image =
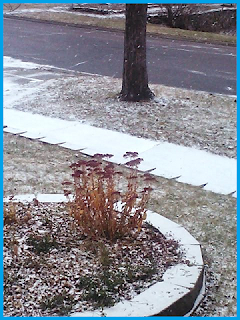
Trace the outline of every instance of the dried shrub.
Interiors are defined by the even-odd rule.
[[[81,160],[71,165],[73,182],[66,181],[62,184],[68,188],[64,192],[69,199],[69,207],[70,213],[76,220],[85,235],[95,239],[105,238],[111,241],[125,236],[141,230],[143,220],[146,219],[146,206],[152,189],[149,184],[153,179],[149,172],[141,175],[138,172],[138,167],[143,159],[138,158],[138,153],[134,152],[128,152],[123,156],[129,160],[125,165],[131,169],[129,174],[125,176],[120,172],[115,170],[115,166],[111,163],[103,160],[108,159],[113,155],[105,154],[95,154],[90,161]],[[127,185],[126,191],[121,190],[120,179],[124,179]],[[72,192],[68,189],[73,184],[73,201],[69,197]],[[143,189],[139,189],[140,182],[145,181],[146,185]]]
[[[4,225],[8,225],[19,224],[27,223],[31,218],[31,210],[30,203],[24,210],[23,207],[24,207],[23,203],[19,202],[14,202],[13,200],[14,196],[10,196],[9,202],[4,202],[3,209],[4,221]]]
[[[16,213],[16,204],[12,202],[8,203],[10,204],[5,204],[4,202],[4,224],[7,225],[7,224],[9,225],[15,223],[19,222],[18,221]]]

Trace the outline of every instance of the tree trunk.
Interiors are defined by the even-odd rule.
[[[167,16],[168,24],[169,27],[174,27],[173,19],[174,21],[173,13],[172,4],[168,4],[164,5],[166,6],[168,14]]]
[[[126,4],[126,22],[125,27],[124,50],[123,78],[122,83],[122,90],[120,95],[122,100],[129,101],[134,101],[149,100],[155,96],[151,91],[148,86],[148,80],[146,60],[146,33],[147,11],[147,4]]]

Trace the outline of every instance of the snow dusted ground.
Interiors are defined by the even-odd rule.
[[[100,90],[96,92],[96,85],[101,77],[85,77],[95,89],[79,84],[83,77],[77,78],[65,78],[66,87],[58,88],[62,86],[62,79],[44,81],[36,77],[38,73],[33,68],[39,70],[42,66],[26,63],[5,57],[4,64],[7,76],[4,85],[5,98],[4,103],[6,108],[13,107],[25,112],[5,110],[4,115],[4,125],[9,126],[5,130],[9,132],[27,132],[23,136],[40,139],[45,142],[56,143],[61,143],[63,147],[69,147],[75,149],[82,149],[84,153],[91,155],[95,153],[110,153],[114,155],[113,162],[124,163],[122,156],[126,151],[137,151],[145,161],[139,169],[144,170],[155,168],[154,174],[173,179],[178,177],[179,181],[196,185],[204,185],[205,189],[226,194],[236,192],[236,160],[222,157],[198,149],[179,145],[181,141],[177,140],[175,144],[163,141],[160,134],[164,129],[160,122],[161,114],[152,119],[152,111],[160,105],[170,108],[172,100],[165,97],[157,98],[155,102],[137,104],[141,109],[140,113],[132,110],[129,126],[133,130],[128,130],[126,124],[122,129],[122,122],[128,118],[129,110],[129,105],[120,101],[116,98],[107,98],[103,96],[97,101],[92,102],[91,97],[95,91],[97,96],[101,95]],[[92,127],[88,123],[83,124],[82,113],[86,104],[92,104],[91,108],[95,116],[95,120]],[[96,120],[99,127],[99,119],[98,110],[107,107],[103,128],[95,128]],[[18,69],[30,70],[32,74],[20,76],[14,73],[18,64]],[[189,127],[194,118],[188,115],[189,108],[186,108],[184,122]],[[112,111],[117,111],[124,104],[125,112],[122,116],[122,121]],[[119,128],[109,126],[108,118],[117,120]],[[187,104],[181,105],[182,110],[187,105],[193,110],[194,106],[190,99]],[[138,133],[138,137],[131,136],[136,127],[143,131]],[[21,82],[18,86],[18,91],[15,95],[15,82],[20,78]],[[150,128],[153,132],[148,135],[142,133]],[[222,115],[216,118],[214,122],[223,121]],[[213,114],[207,121],[210,126],[210,122],[217,114]],[[70,96],[71,104],[69,104],[69,91],[70,87],[72,92]],[[191,143],[195,144],[195,135],[193,135]],[[233,150],[235,146],[230,145],[227,150]],[[39,112],[45,116],[31,115]],[[59,119],[59,111],[65,121]],[[201,116],[200,122],[207,118]],[[72,111],[76,115],[73,120]],[[45,117],[49,115],[57,119]],[[22,79],[28,82],[22,84]],[[170,123],[167,125],[171,131]],[[149,119],[149,123],[143,122]],[[230,131],[234,132],[234,126]],[[180,131],[180,137],[184,134]],[[23,97],[25,101],[22,103]],[[93,111],[97,110],[97,114]],[[159,111],[162,111],[160,106]]]
[[[160,140],[209,151],[215,154],[236,158],[236,96],[214,95],[206,93],[179,89],[158,85],[151,86],[156,95],[156,101],[140,103],[132,103],[120,102],[116,97],[121,89],[121,81],[113,78],[79,74],[67,73],[62,78],[60,71],[49,67],[35,64],[35,69],[32,69],[34,64],[26,64],[5,56],[4,61],[4,89],[5,108],[14,108],[21,111],[27,111],[65,120],[77,121],[98,127],[130,134],[139,137],[158,141]],[[51,79],[43,78],[46,71]],[[16,68],[17,64],[20,69],[20,79]],[[24,105],[19,96],[24,97]]]
[[[4,130],[11,133],[16,133],[28,138],[37,139],[41,141],[53,144],[59,144],[65,148],[69,148],[73,150],[82,150],[83,154],[92,155],[99,153],[109,153],[114,155],[110,161],[123,164],[127,161],[122,156],[128,150],[138,152],[140,157],[143,157],[144,161],[138,168],[142,171],[147,171],[155,168],[153,174],[161,176],[198,186],[201,186],[208,190],[224,194],[235,194],[236,188],[236,160],[212,154],[208,152],[165,142],[156,142],[141,138],[137,138],[127,134],[94,127],[86,124],[79,123],[75,121],[68,121],[10,109],[4,109],[4,123],[7,127]]]
[[[17,232],[10,222],[11,218],[5,214],[5,232],[4,269],[8,276],[5,280],[5,295],[4,308],[5,316],[56,316],[69,315],[75,317],[101,316],[104,312],[105,316],[148,316],[158,313],[185,295],[189,296],[189,308],[193,302],[190,297],[194,294],[194,286],[202,271],[203,263],[200,244],[182,227],[157,213],[147,211],[147,221],[162,232],[160,234],[145,225],[137,237],[127,241],[128,245],[127,250],[125,244],[119,241],[113,245],[107,241],[103,243],[98,242],[89,244],[88,240],[81,236],[81,231],[77,226],[73,229],[73,218],[69,216],[64,205],[58,203],[54,206],[53,202],[66,201],[64,195],[40,194],[35,201],[30,213],[23,204],[19,204],[18,217],[21,221],[22,230],[18,225]],[[105,290],[105,302],[110,308],[99,308],[97,302],[93,302],[86,296],[86,286],[91,285],[90,279],[100,287],[105,284],[107,295]],[[53,233],[55,241],[51,243],[50,248],[36,246],[36,241],[40,237],[45,237]],[[111,260],[115,261],[109,265],[106,272],[106,257],[103,261],[103,248],[111,253]],[[35,195],[23,195],[14,200],[25,202],[27,207]],[[59,294],[65,297],[64,302],[58,299],[58,303],[50,307],[47,298],[59,297]],[[134,281],[127,281],[129,271],[129,258],[131,262],[131,269],[134,274],[138,275]],[[15,244],[15,251],[18,255],[17,262],[12,252],[12,237],[19,240]],[[114,290],[105,279],[107,275],[119,290]],[[12,202],[5,204],[5,210],[11,208]],[[54,211],[54,214],[47,215],[49,209]],[[52,202],[51,205],[37,202]],[[18,276],[18,281],[14,280],[16,272]],[[49,292],[49,281],[51,285],[51,296]],[[26,215],[22,216],[22,212],[25,208]],[[154,261],[148,259],[150,254]],[[113,297],[115,303],[112,307]],[[154,273],[149,277],[149,272]],[[63,226],[59,229],[59,223]],[[102,290],[99,295],[103,296]],[[122,280],[118,281],[120,275]],[[93,311],[94,306],[97,310]]]
[[[151,86],[158,98],[158,102],[130,104],[119,102],[116,96],[120,89],[120,80],[103,77],[78,75],[65,72],[63,77],[63,71],[54,69],[48,66],[30,65],[5,57],[4,62],[4,103],[5,108],[35,113],[53,118],[75,121],[98,127],[125,133],[138,137],[149,139],[155,143],[165,141],[209,151],[214,154],[227,156],[233,160],[236,156],[236,97],[222,96],[158,86]],[[207,271],[208,290],[206,299],[195,315],[202,316],[236,316],[236,310],[236,232],[235,199],[229,196],[222,196],[170,180],[160,179],[150,204],[151,209],[183,224],[202,244]],[[4,147],[9,153],[5,159],[5,175],[7,190],[17,188],[20,192],[61,192],[60,184],[65,174],[62,170],[66,154],[59,147],[43,145],[39,142],[13,136],[6,135]],[[29,151],[31,153],[28,163],[25,158]],[[50,178],[50,184],[46,180],[46,176]],[[20,146],[21,154],[17,151]],[[57,169],[58,174],[54,175]]]

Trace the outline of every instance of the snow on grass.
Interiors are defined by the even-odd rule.
[[[12,96],[16,93],[17,84],[19,89],[26,94],[24,102],[5,100],[5,108],[14,108],[66,120],[84,121],[88,124],[158,141],[169,141],[180,145],[191,146],[210,151],[216,154],[236,158],[236,98],[222,95],[214,95],[156,85],[151,86],[159,100],[146,103],[130,103],[120,102],[116,97],[121,88],[120,80],[107,77],[83,76],[68,77],[64,79],[59,79],[60,70],[51,80],[38,83],[37,90],[33,92],[33,81],[25,79],[24,84],[13,75],[7,79],[12,82]],[[150,203],[149,208],[183,225],[202,245],[207,273],[207,295],[201,306],[196,312],[196,316],[236,316],[236,199],[229,196],[219,195],[195,187],[159,177]],[[4,133],[4,196],[26,193],[62,193],[61,181],[70,179],[70,172],[67,166],[76,158],[76,152]],[[36,78],[36,70],[31,69],[27,72],[30,77]],[[22,65],[21,73],[24,69]]]
[[[4,162],[4,196],[28,193],[62,193],[63,191],[61,185],[62,181],[71,179],[70,172],[68,167],[75,159],[74,153],[69,153],[66,149],[62,149],[57,158],[54,155],[55,151],[57,153],[60,147],[48,145],[49,144],[37,144],[28,139],[24,139],[16,140],[16,137],[9,135],[4,135],[4,151],[5,155]]]
[[[5,131],[12,132],[12,128],[18,128],[21,135],[29,138],[33,137],[45,142],[52,144],[59,144],[63,147],[70,144],[76,149],[83,150],[84,154],[93,155],[96,153],[104,154],[109,153],[113,155],[110,161],[117,163],[123,163],[127,162],[123,155],[127,150],[133,150],[139,153],[139,156],[144,158],[144,163],[140,165],[139,170],[146,171],[155,167],[154,175],[162,176],[168,178],[179,177],[178,181],[198,186],[208,184],[204,188],[218,193],[229,194],[236,191],[236,160],[212,154],[208,152],[192,148],[181,146],[166,142],[155,142],[152,140],[135,137],[125,133],[121,133],[91,126],[74,121],[68,121],[11,109],[4,109],[4,125],[8,125]]]
[[[219,195],[193,186],[158,177],[148,208],[182,225],[201,243],[206,267],[207,291],[206,297],[201,305],[193,315],[198,316],[236,316],[236,200],[230,196]],[[71,179],[71,173],[68,167],[70,163],[76,161],[76,157],[84,159],[82,155],[70,150],[17,136],[4,133],[4,196],[28,193],[36,194],[43,193],[63,193],[61,181]],[[123,174],[126,169],[122,168]]]
[[[157,141],[164,141],[209,151],[219,155],[224,155],[232,158],[236,158],[236,97],[223,95],[211,94],[156,85],[150,85],[156,95],[156,99],[150,102],[132,103],[122,102],[116,97],[121,89],[121,80],[108,77],[78,75],[73,77],[68,77],[52,79],[37,84],[37,90],[33,91],[34,83],[25,84],[23,89],[25,101],[17,103],[16,99],[11,103],[12,92],[5,96],[5,108],[13,107],[22,111],[27,111],[61,119],[80,121],[95,126]],[[7,75],[5,86],[11,83]],[[11,82],[15,83],[16,79]]]

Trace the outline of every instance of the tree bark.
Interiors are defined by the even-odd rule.
[[[166,4],[165,7],[167,8],[168,16],[167,14],[168,25],[169,27],[173,27],[173,19],[174,21],[173,13],[172,4]]]
[[[146,59],[146,34],[147,12],[147,4],[126,4],[126,20],[125,27],[124,50],[123,78],[122,83],[122,90],[120,96],[122,100],[129,101],[136,101],[149,100],[154,97],[153,92],[149,89],[148,84],[148,79]]]

